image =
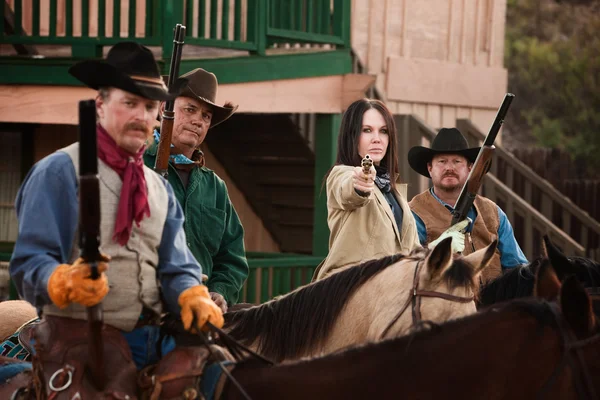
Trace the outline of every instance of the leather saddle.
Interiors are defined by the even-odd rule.
[[[88,327],[88,321],[52,316],[45,316],[43,320],[33,328],[33,337],[35,352],[33,359],[33,371],[35,388],[38,398],[67,399],[127,399],[132,400],[137,398],[137,389],[136,385],[137,371],[126,340],[118,329],[106,325],[102,327],[103,351],[106,380],[103,389],[99,390],[93,385],[88,365],[89,358]]]

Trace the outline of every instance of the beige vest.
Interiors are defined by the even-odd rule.
[[[477,212],[477,217],[472,232],[466,237],[464,255],[472,253],[474,248],[476,250],[486,247],[498,237],[499,219],[497,205],[489,199],[477,195],[474,202],[474,205]],[[443,205],[427,190],[413,198],[409,204],[412,210],[421,218],[425,225],[427,232],[427,244],[436,239],[449,228],[452,220],[452,215],[448,209]],[[501,270],[500,253],[497,248],[490,265],[483,271],[482,278],[485,283],[501,275]]]
[[[157,174],[144,165],[144,172],[148,193],[148,199],[151,215],[142,220],[139,228],[134,222],[131,236],[125,247],[112,240],[122,184],[122,180],[116,172],[99,159],[98,164],[98,174],[100,182],[101,212],[101,252],[111,256],[107,276],[110,288],[109,292],[102,302],[105,323],[125,331],[130,331],[135,327],[144,305],[158,313],[163,312],[156,269],[159,261],[158,248],[160,244],[167,213],[168,197],[166,187]],[[72,304],[62,310],[53,305],[44,306],[43,312],[48,315],[54,315],[86,320],[86,308],[77,304]],[[79,176],[79,144],[75,143],[58,151],[64,151],[71,157],[77,176]],[[79,256],[78,231],[75,236],[70,264]]]

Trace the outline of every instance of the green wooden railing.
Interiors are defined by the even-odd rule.
[[[64,0],[60,8],[58,0],[15,0],[12,10],[4,0],[0,11],[0,43],[20,45],[51,44],[72,46],[72,57],[99,57],[104,46],[128,39],[150,46],[161,46],[163,59],[170,58],[172,47],[172,29],[178,23],[184,23],[187,28],[186,44],[244,50],[263,56],[267,47],[277,42],[298,43],[321,43],[344,47],[349,47],[350,0],[256,0],[114,0],[112,4],[104,0],[96,0],[92,9],[90,0],[81,0],[81,5],[75,14],[72,0]],[[40,10],[47,8],[48,19],[40,19]],[[31,5],[30,9],[24,9],[23,4]]]
[[[244,285],[239,301],[258,304],[269,300],[276,296],[285,294],[303,285],[310,283],[316,266],[321,262],[323,258],[303,255],[280,253],[258,253],[248,252],[247,255],[250,271],[248,279]],[[12,256],[10,250],[0,247],[0,261],[8,262]],[[19,298],[13,284],[10,282],[9,300]]]
[[[257,304],[266,302],[274,297],[288,293],[297,288],[310,283],[315,269],[323,259],[322,257],[300,255],[280,253],[262,254],[258,253],[254,254],[248,253],[248,262],[250,269],[249,277],[244,286],[239,302],[244,302]]]

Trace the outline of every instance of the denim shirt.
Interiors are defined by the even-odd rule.
[[[503,268],[513,268],[523,264],[529,263],[521,249],[514,235],[513,229],[506,215],[500,207],[497,207],[499,220],[498,235],[498,247],[501,257],[501,264]],[[419,239],[422,245],[427,245],[427,233],[425,225],[421,218],[417,214],[413,212],[417,228]],[[476,208],[472,206],[467,215],[473,222],[467,228],[467,232],[471,232],[475,220],[477,216]],[[440,199],[434,192],[432,187],[429,190],[433,197],[451,212],[455,209]]]
[[[43,159],[34,166],[25,179],[17,195],[15,203],[18,221],[19,233],[10,263],[10,274],[20,295],[38,308],[51,303],[47,290],[48,279],[57,266],[68,261],[71,254],[73,240],[77,230],[79,210],[78,205],[78,180],[70,157],[64,152],[59,151]],[[186,245],[185,233],[183,229],[184,216],[170,184],[163,179],[168,195],[168,207],[167,216],[160,244],[158,248],[159,260],[157,275],[167,308],[171,312],[179,312],[178,297],[183,290],[201,283],[202,269]]]

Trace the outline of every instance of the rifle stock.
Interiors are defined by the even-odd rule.
[[[160,137],[154,169],[158,173],[166,179],[168,176],[168,165],[170,156],[172,133],[175,115],[174,110],[174,99],[166,102],[161,116]],[[177,24],[174,31],[174,44],[171,59],[169,75],[167,85],[170,91],[171,91],[177,80],[179,75],[179,67],[181,59],[181,55],[185,37],[186,27],[181,24]]]
[[[98,269],[98,262],[101,261],[100,247],[100,196],[97,159],[96,124],[96,108],[94,99],[79,102],[79,191],[79,232],[80,256],[91,268],[91,279],[98,279],[100,275]],[[103,354],[103,344],[101,334],[103,322],[103,315],[102,302],[92,307],[87,307],[88,329],[90,339],[89,344],[90,359],[88,365],[92,375],[92,379],[97,389],[102,390],[106,381]]]
[[[453,216],[451,226],[467,218],[468,213],[472,206],[479,190],[483,182],[483,178],[490,168],[493,154],[495,149],[494,142],[507,114],[515,95],[507,92],[488,134],[485,139],[471,170],[458,198],[453,212]]]

